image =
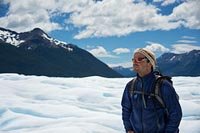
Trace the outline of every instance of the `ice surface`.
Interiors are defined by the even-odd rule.
[[[65,78],[38,76],[27,76],[15,74],[0,74],[0,104],[1,102],[0,111],[0,131],[8,133],[123,133],[124,131],[121,116],[121,99],[124,88],[127,82],[132,79],[128,78],[109,78],[97,77],[75,78]],[[180,133],[200,133],[200,77],[173,77],[174,85],[180,97],[180,101],[183,111],[183,118],[180,127]]]

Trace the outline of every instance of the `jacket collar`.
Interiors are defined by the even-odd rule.
[[[142,80],[145,81],[153,77],[154,77],[154,73],[152,72],[150,72],[150,73],[144,76],[145,77],[140,77],[138,73],[137,75],[137,79],[138,78]]]

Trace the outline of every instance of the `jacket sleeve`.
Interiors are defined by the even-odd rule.
[[[168,115],[169,114],[167,119],[165,129],[165,133],[178,133],[179,131],[179,129],[178,129],[182,116],[182,112],[181,107],[179,102],[179,98],[178,100],[177,95],[174,88],[173,87],[169,82],[165,81],[164,81],[162,86],[161,91],[163,99],[164,102],[168,111]]]
[[[130,130],[133,130],[132,126],[130,122],[130,118],[131,112],[132,109],[130,96],[129,92],[129,88],[128,86],[130,85],[126,85],[122,98],[121,104],[122,106],[122,118],[125,130],[126,130],[126,132]]]

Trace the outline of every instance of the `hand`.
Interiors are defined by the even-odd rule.
[[[128,131],[128,133],[134,133],[134,131]]]

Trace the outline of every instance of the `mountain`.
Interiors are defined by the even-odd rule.
[[[125,68],[121,66],[115,66],[117,67],[113,67],[111,68],[125,77],[133,77],[137,74],[131,69],[133,68]]]
[[[174,76],[200,76],[200,67],[199,69],[200,63],[200,50],[194,50],[187,53],[179,54],[170,53],[166,53],[159,57],[157,60],[160,71],[164,74]]]
[[[87,51],[80,48],[75,45],[62,42],[52,38],[42,30],[38,28],[33,29],[32,31],[20,33],[6,29],[0,27],[0,69],[0,73],[16,73],[28,75],[39,75],[59,77],[79,77],[92,76],[115,77],[123,77],[121,75],[110,68],[104,63],[99,60]]]
[[[157,59],[157,63],[158,69],[163,75],[176,76],[200,76],[200,50],[194,50],[187,53],[180,54],[170,53],[165,53]],[[136,75],[136,74],[134,71],[133,73],[131,68],[124,68],[120,66],[116,67],[111,68],[125,77],[132,77]]]

